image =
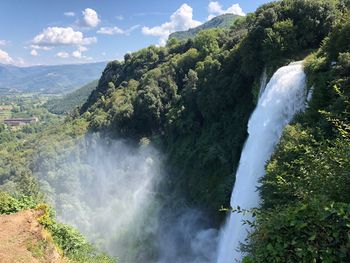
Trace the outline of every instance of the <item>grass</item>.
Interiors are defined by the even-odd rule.
[[[31,252],[33,256],[34,257],[39,259],[44,257],[45,256],[45,252],[48,246],[46,240],[35,241],[33,240],[29,240],[26,242],[26,246],[27,250]]]
[[[11,117],[11,112],[12,106],[10,106],[10,107],[6,105],[7,106],[4,106],[0,104],[0,119],[1,123],[4,119]],[[6,107],[8,108],[5,108]]]

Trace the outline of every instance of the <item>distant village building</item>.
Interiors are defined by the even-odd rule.
[[[29,118],[15,118],[5,119],[4,122],[6,125],[13,126],[22,126],[30,124],[37,123],[39,121],[37,117],[31,117]]]

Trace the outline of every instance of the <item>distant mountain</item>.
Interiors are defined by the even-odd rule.
[[[184,31],[180,31],[172,33],[169,37],[169,39],[171,38],[175,38],[181,40],[192,38],[199,32],[203,30],[214,28],[229,28],[238,17],[240,17],[240,16],[232,14],[224,14],[213,18],[209,21],[197,27],[189,29],[190,30]]]
[[[98,80],[95,80],[74,91],[58,98],[52,99],[47,102],[44,106],[46,108],[51,112],[57,114],[62,114],[67,113],[71,111],[75,108],[80,106],[84,103],[85,103],[92,91],[96,88],[98,84]]]
[[[76,64],[49,66],[19,67],[8,65],[0,64],[0,93],[11,91],[26,92],[36,92],[54,94],[60,94],[70,92],[100,77],[107,63],[105,62],[98,63]]]

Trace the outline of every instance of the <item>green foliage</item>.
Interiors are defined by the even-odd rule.
[[[166,167],[171,171],[158,188],[169,196],[183,197],[185,205],[198,206],[205,209],[215,218],[219,207],[227,205],[234,180],[234,175],[246,135],[246,126],[255,102],[254,98],[264,67],[269,74],[284,63],[302,58],[311,50],[320,49],[308,57],[306,64],[309,88],[313,91],[313,97],[306,112],[298,117],[286,130],[281,141],[267,166],[267,173],[261,188],[263,207],[258,215],[256,232],[252,234],[247,262],[264,262],[269,255],[269,262],[278,262],[289,256],[292,262],[329,261],[335,257],[340,261],[346,257],[342,250],[347,244],[344,225],[333,223],[343,220],[347,222],[349,195],[346,187],[349,182],[349,75],[350,60],[349,49],[349,19],[345,8],[347,1],[309,0],[282,0],[264,5],[255,12],[235,21],[230,30],[214,29],[201,31],[194,37],[185,41],[170,39],[165,47],[152,46],[124,56],[124,62],[114,61],[108,63],[97,86],[79,110],[57,125],[25,130],[21,133],[13,134],[1,127],[0,140],[0,182],[8,184],[15,182],[18,192],[32,196],[36,196],[37,188],[32,178],[43,174],[51,180],[58,179],[52,172],[56,166],[60,166],[60,159],[88,129],[131,139],[142,144],[157,141],[167,157]],[[45,223],[53,231],[56,242],[60,243],[65,252],[84,261],[84,255],[91,254],[96,258],[80,235],[67,226],[58,225],[46,217]],[[339,244],[319,237],[322,242],[319,248],[313,233],[324,233],[330,236],[334,233],[339,233]],[[13,114],[21,114],[26,105],[13,108]],[[310,223],[310,229],[301,226],[303,220]],[[289,255],[289,250],[282,246],[285,242],[292,249]],[[296,225],[288,227],[296,217],[298,221]],[[286,227],[286,232],[278,230],[279,225]],[[303,235],[304,228],[310,231]],[[80,256],[78,251],[87,251]],[[308,246],[299,247],[302,242]],[[295,245],[290,237],[295,237]]]
[[[51,233],[54,242],[67,257],[75,262],[102,263],[112,263],[116,261],[104,253],[99,252],[89,243],[86,240],[77,230],[67,225],[56,222],[53,210],[47,204],[38,204],[32,197],[26,196],[18,196],[16,197],[1,191],[0,194],[0,214],[9,214],[18,212],[27,209],[37,209],[41,214],[38,219],[38,222],[44,226]],[[37,252],[40,252],[37,247],[29,247]]]
[[[36,209],[42,213],[38,220],[51,234],[55,243],[65,255],[74,262],[89,262],[93,263],[102,262],[114,262],[116,261],[105,254],[98,251],[76,230],[69,226],[62,224],[56,222],[53,210],[45,204],[40,204],[44,199],[43,195],[39,188],[38,178],[43,174],[50,176],[50,171],[59,166],[60,158],[67,153],[76,142],[80,136],[86,133],[87,123],[82,119],[73,120],[69,118],[63,121],[58,122],[54,116],[52,121],[49,117],[54,115],[48,115],[48,119],[39,123],[36,129],[31,132],[27,132],[23,130],[16,131],[5,128],[0,132],[0,152],[1,156],[0,163],[0,177],[1,181],[0,202],[0,213],[11,214],[26,209]],[[33,247],[29,243],[27,247],[40,255],[40,247]],[[30,107],[23,111],[32,110]]]
[[[36,207],[37,204],[35,200],[29,196],[23,196],[23,195],[16,198],[5,192],[1,191],[0,192],[0,214],[9,214],[14,213],[20,211],[24,209],[30,209]]]
[[[71,227],[67,225],[59,224],[55,224],[51,226],[50,225],[50,230],[53,234],[54,240],[58,245],[64,252],[67,255],[73,255],[77,253],[82,249],[86,249],[87,243],[85,239],[78,231]]]
[[[175,32],[171,34],[170,34],[169,38],[170,40],[174,39],[181,40],[188,40],[188,39],[196,37],[196,35],[200,32],[204,30],[215,28],[220,28],[227,29],[231,27],[236,20],[240,18],[241,17],[233,14],[224,14],[213,18],[209,21],[197,27],[189,29],[190,30],[184,31]]]
[[[287,128],[280,144],[266,169],[267,174],[263,180],[263,184],[261,191],[264,201],[264,207],[269,208],[284,204],[293,201],[302,201],[314,196],[326,196],[331,200],[339,202],[346,202],[350,201],[350,196],[347,190],[350,179],[347,175],[350,168],[349,164],[350,156],[350,142],[342,138],[334,139],[330,141],[324,140],[318,142],[308,130],[303,130],[300,126],[296,125]]]
[[[238,163],[242,146],[246,137],[246,124],[255,103],[253,94],[258,86],[264,66],[270,74],[278,67],[290,61],[302,58],[308,51],[319,47],[322,41],[330,32],[343,11],[337,1],[314,0],[285,0],[271,3],[263,6],[254,13],[236,20],[230,30],[216,29],[202,30],[192,38],[182,41],[172,38],[168,42],[166,47],[149,47],[125,56],[124,62],[109,62],[98,85],[80,111],[89,123],[90,129],[106,132],[110,134],[132,138],[137,142],[143,137],[160,139],[162,149],[167,153],[169,170],[173,171],[169,176],[170,185],[166,184],[163,188],[172,190],[177,194],[185,197],[189,204],[203,206],[214,214],[221,205],[227,205],[234,180],[233,174]]]
[[[97,87],[99,81],[95,80],[74,91],[58,98],[55,98],[48,101],[44,106],[47,109],[51,112],[57,114],[62,114],[69,113],[76,108],[81,106],[87,99],[93,90]]]
[[[282,209],[277,208],[272,210],[267,211],[258,216],[256,226],[257,230],[251,235],[251,243],[249,252],[253,255],[248,262],[343,262],[347,262],[350,258],[350,205],[343,203],[333,203],[317,201],[313,200],[309,202],[291,204],[287,207]]]
[[[348,51],[350,48],[350,43],[349,45],[350,37],[350,26],[349,22],[350,16],[350,11],[347,11],[338,24],[332,32],[328,38],[326,38],[325,43],[324,49],[329,55],[329,59],[336,60],[339,54]]]
[[[30,240],[26,242],[26,247],[28,251],[30,251],[33,256],[33,257],[38,258],[43,258],[45,255],[45,251],[47,248],[48,243],[47,242],[46,240],[42,240],[38,242],[34,243]]]
[[[219,52],[218,35],[219,30],[212,29],[211,30],[207,30],[199,32],[197,35],[194,39],[194,46],[204,57],[208,55],[214,54]]]
[[[56,222],[54,213],[52,209],[48,206],[44,204],[40,204],[35,208],[42,213],[38,220],[51,234],[53,238],[54,243],[58,246],[63,253],[67,257],[75,262],[84,262],[93,263],[97,262],[106,263],[112,263],[116,261],[104,253],[99,252],[89,243],[87,241],[82,234],[75,229],[70,226]]]
[[[287,20],[274,23],[273,27],[265,29],[266,37],[264,43],[263,48],[265,55],[268,60],[274,60],[292,53],[296,51],[298,48],[297,38],[296,33],[296,29],[291,19],[287,19]]]
[[[309,90],[313,95],[305,112],[297,117],[294,123],[286,128],[280,142],[266,167],[266,176],[261,180],[262,184],[260,190],[263,203],[261,208],[257,210],[257,219],[250,237],[249,242],[244,248],[248,253],[247,262],[349,262],[350,258],[350,230],[349,226],[350,210],[350,198],[348,187],[350,180],[349,172],[350,168],[350,92],[349,88],[350,78],[350,49],[348,38],[349,19],[347,11],[341,10],[342,17],[338,18],[338,23],[329,36],[325,38],[320,49],[306,59],[306,68]]]

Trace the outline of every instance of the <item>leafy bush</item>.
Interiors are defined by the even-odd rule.
[[[18,212],[27,209],[35,209],[40,212],[40,216],[38,218],[38,222],[44,226],[51,234],[54,242],[63,253],[67,257],[75,262],[102,263],[114,263],[117,261],[106,254],[98,251],[75,229],[67,225],[56,222],[54,212],[47,204],[38,204],[33,198],[26,196],[15,197],[5,192],[0,192],[0,214],[9,214]]]
[[[97,251],[85,238],[82,234],[72,227],[67,225],[56,222],[55,217],[55,213],[48,205],[44,204],[40,204],[35,208],[42,213],[37,220],[51,233],[54,242],[59,248],[63,253],[66,256],[75,262],[84,262],[93,263],[97,262],[106,263],[116,263],[115,259],[111,258],[107,254]]]
[[[278,146],[266,167],[266,176],[261,180],[262,184],[260,190],[263,201],[262,207],[257,210],[257,218],[254,230],[250,236],[249,242],[243,248],[250,254],[244,261],[249,262],[350,262],[350,226],[349,222],[350,214],[350,197],[348,189],[350,181],[350,120],[349,116],[350,104],[350,92],[349,88],[350,78],[350,47],[347,43],[349,23],[347,11],[342,10],[338,23],[330,35],[326,37],[319,50],[307,58],[306,67],[309,89],[313,95],[305,112],[297,117],[294,123],[287,127]]]
[[[9,194],[5,192],[0,191],[0,214],[8,214],[15,213],[22,210],[35,208],[37,204],[32,197],[26,196],[21,196],[17,198],[15,198]]]
[[[251,234],[250,238],[251,242],[248,252],[252,255],[249,262],[259,263],[260,262],[318,262],[349,262],[350,258],[350,205],[346,203],[342,203],[322,202],[315,199],[305,203],[298,203],[292,204],[287,207],[273,209],[265,212],[257,216],[257,220],[255,226],[257,230]]]
[[[284,136],[266,168],[266,176],[262,179],[263,184],[261,191],[264,202],[263,203],[264,208],[269,208],[274,207],[295,201],[304,201],[311,197],[325,196],[330,200],[338,202],[350,202],[350,195],[347,189],[350,182],[349,172],[350,170],[350,142],[341,138],[334,139],[331,141],[323,140],[318,142],[308,130],[303,129],[298,125],[294,126],[289,126],[286,130]]]

